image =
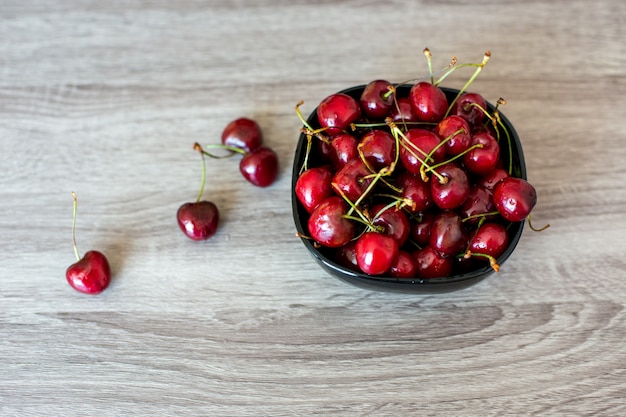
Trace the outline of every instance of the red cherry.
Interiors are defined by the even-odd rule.
[[[410,237],[414,240],[415,243],[421,247],[424,247],[428,245],[430,240],[430,229],[434,218],[434,214],[430,212],[424,212],[418,221],[412,224]]]
[[[366,117],[374,119],[383,119],[388,115],[393,105],[393,95],[388,93],[390,92],[389,87],[392,87],[392,84],[385,80],[374,80],[366,85],[360,97],[360,103],[362,110]]]
[[[417,274],[417,263],[416,259],[412,255],[405,251],[400,250],[396,259],[392,264],[389,271],[389,275],[393,277],[400,278],[414,278]]]
[[[468,178],[464,170],[452,163],[442,165],[434,170],[440,175],[448,179],[444,184],[435,176],[431,176],[431,192],[434,203],[441,209],[455,209],[464,203],[469,194],[470,187]]]
[[[492,191],[495,186],[500,180],[509,176],[508,172],[502,168],[496,168],[489,173],[483,176],[477,181],[477,185],[483,186],[485,188]]]
[[[72,233],[73,247],[77,262],[69,266],[66,271],[66,279],[70,286],[79,292],[92,295],[100,293],[108,287],[111,277],[111,272],[110,265],[105,255],[98,251],[92,250],[85,253],[81,259],[77,248],[75,234],[77,201],[76,194],[72,192],[73,200],[73,216]]]
[[[215,233],[218,227],[219,221],[219,212],[217,207],[213,202],[207,201],[198,201],[196,202],[189,202],[180,206],[177,212],[177,221],[180,228],[186,236],[193,240],[206,240],[212,237]]]
[[[452,108],[450,114],[461,116],[468,122],[471,127],[475,127],[481,124],[485,116],[484,111],[477,107],[478,104],[482,109],[487,110],[486,102],[480,94],[468,92],[465,92],[457,99]]]
[[[427,279],[432,278],[446,277],[451,275],[453,270],[454,265],[453,258],[449,257],[447,258],[443,256],[430,246],[427,246],[415,252],[414,256],[417,266],[417,275],[418,277]]]
[[[308,227],[310,235],[315,241],[324,246],[334,248],[340,247],[348,243],[354,236],[354,226],[352,222],[345,218],[347,210],[347,205],[340,196],[331,196],[324,200],[314,209],[309,218],[308,223]]]
[[[438,87],[428,82],[420,82],[413,85],[409,93],[409,97],[414,111],[419,121],[428,122],[437,122],[441,121],[447,110],[448,106],[448,102],[445,93]]]
[[[505,251],[508,246],[509,240],[506,229],[502,224],[496,223],[484,223],[479,227],[471,241],[469,247],[470,252],[488,255],[497,258]]]
[[[445,256],[452,256],[460,253],[466,247],[467,239],[465,231],[461,219],[456,213],[449,211],[444,211],[434,217],[430,229],[430,246]]]
[[[335,93],[325,98],[318,106],[317,111],[318,121],[321,127],[327,128],[326,132],[332,135],[337,134],[349,127],[351,123],[356,122],[361,116],[361,109],[359,104],[355,99],[348,95],[343,93]]]
[[[492,197],[492,192],[480,185],[471,187],[468,197],[459,209],[459,213],[463,219],[472,218],[465,221],[466,224],[471,225],[477,224],[481,218],[477,216],[495,212],[496,210]],[[487,216],[490,218],[494,216]]]
[[[469,125],[466,120],[459,116],[451,115],[439,122],[434,131],[442,141],[446,139],[445,146],[447,155],[453,156],[457,155],[468,149],[471,143],[471,137]]]
[[[105,255],[98,251],[91,250],[85,253],[81,259],[69,267],[66,272],[66,278],[71,287],[80,292],[87,294],[96,294],[100,293],[107,288],[110,282],[111,272],[109,263]]]
[[[537,196],[535,188],[528,182],[524,179],[512,177],[507,177],[498,182],[495,186],[493,192],[493,200],[497,210],[501,214],[503,218],[511,222],[518,222],[523,220],[529,216],[537,201]]]
[[[438,136],[434,132],[423,129],[416,128],[408,130],[405,134],[407,140],[403,142],[403,146],[400,149],[400,156],[402,164],[408,171],[419,176],[422,163],[426,158],[441,142]],[[445,157],[445,147],[441,146],[433,153],[432,157],[435,163],[443,161]],[[433,161],[426,161],[428,165],[432,165]]]
[[[310,168],[303,172],[298,178],[295,185],[295,192],[298,199],[310,214],[319,203],[332,194],[332,190],[331,183],[333,174],[328,166]]]
[[[481,144],[482,148],[476,148],[471,150],[463,156],[463,164],[469,173],[481,176],[488,174],[495,169],[499,160],[500,152],[499,144],[493,136],[485,132],[481,132],[472,136],[471,146]]]
[[[423,181],[420,177],[409,172],[403,172],[398,177],[396,183],[397,186],[402,189],[402,197],[412,202],[414,204],[406,206],[409,211],[414,213],[423,211],[429,208],[433,205],[433,201],[430,186],[431,185]]]
[[[267,147],[262,146],[250,153],[246,153],[240,161],[239,168],[241,173],[247,181],[258,187],[266,187],[272,184],[275,180],[278,174],[279,165],[278,164],[278,158],[275,152],[271,149]]]
[[[350,134],[344,133],[340,133],[331,139],[330,146],[329,158],[335,170],[339,170],[349,161],[359,157],[357,146],[359,142],[357,138]]]
[[[359,268],[365,273],[371,275],[380,275],[388,272],[392,265],[398,255],[399,248],[396,240],[389,236],[374,232],[366,232],[359,237],[356,244],[356,257]]]
[[[405,97],[400,97],[402,98],[397,98],[396,103],[392,107],[390,111],[389,117],[395,122],[399,122],[403,121],[408,122],[417,122],[418,120],[417,116],[414,111],[410,100]]]
[[[372,181],[372,178],[364,178],[371,174],[367,167],[361,159],[354,159],[345,164],[345,166],[335,173],[332,182],[333,189],[340,195],[342,194],[352,202],[356,202],[360,196],[364,193],[367,188]]]
[[[347,268],[354,270],[358,270],[358,265],[356,259],[356,241],[352,240],[344,245],[338,248],[335,257],[336,261],[341,265]]]
[[[373,216],[372,224],[383,228],[382,234],[383,233],[395,239],[400,247],[406,242],[410,234],[410,223],[404,212],[393,207],[387,208],[385,204],[377,204],[372,208],[371,213]]]
[[[256,121],[248,118],[239,118],[232,121],[223,129],[221,140],[222,144],[242,149],[248,152],[252,152],[261,146],[262,142],[262,133],[260,128]]]
[[[396,150],[395,141],[391,134],[382,130],[373,130],[363,135],[359,144],[358,148],[367,162],[376,170],[389,166],[395,159]]]

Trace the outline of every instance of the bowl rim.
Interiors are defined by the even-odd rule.
[[[377,276],[365,274],[343,266],[324,254],[324,248],[317,249],[311,240],[305,237],[308,233],[302,220],[302,216],[308,214],[296,196],[295,187],[304,159],[307,138],[305,134],[301,132],[296,146],[292,170],[291,198],[292,202],[292,213],[297,231],[300,235],[300,239],[311,255],[328,274],[359,287],[372,290],[412,293],[447,292],[465,288],[477,283],[495,272],[489,265],[467,272],[446,277],[434,278],[398,278],[387,275]],[[527,174],[523,151],[520,139],[512,123],[500,110],[499,115],[503,124],[509,132],[511,146],[514,150],[517,170],[515,176],[527,180]],[[510,236],[510,241],[506,250],[497,258],[497,262],[501,265],[509,258],[519,242],[525,225],[525,220],[512,224],[516,229]],[[337,92],[347,94],[358,100],[366,85],[362,84],[343,89]],[[449,101],[459,93],[458,88],[438,87],[445,93]],[[306,120],[313,127],[318,126],[316,105]],[[403,92],[411,88],[413,84],[401,84],[396,86],[396,91]],[[496,107],[490,102],[485,99],[488,111],[493,112]]]

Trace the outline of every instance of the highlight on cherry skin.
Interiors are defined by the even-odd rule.
[[[94,250],[87,251],[81,258],[76,243],[76,223],[77,201],[76,193],[72,192],[73,200],[73,214],[72,233],[73,247],[77,261],[68,267],[66,271],[66,279],[70,286],[79,292],[92,295],[98,294],[105,290],[109,285],[111,278],[111,269],[107,258],[102,252]]]

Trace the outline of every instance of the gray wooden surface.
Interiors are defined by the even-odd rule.
[[[229,415],[345,415],[368,416],[431,415],[478,416],[531,415],[626,415],[626,122],[626,6],[622,0],[574,1],[328,1],[319,3],[299,1],[1,1],[0,8],[0,416]],[[321,272],[294,234],[290,203],[290,167],[300,124],[292,109],[302,99],[305,114],[331,92],[378,78],[399,82],[427,72],[422,49],[429,46],[437,66],[444,66],[454,54],[463,62],[479,61],[487,49],[493,58],[473,86],[490,100],[507,98],[506,112],[522,138],[530,178],[540,194],[533,220],[553,226],[539,235],[526,229],[515,253],[498,274],[469,289],[444,295],[419,296],[369,292],[345,284]],[[243,181],[233,160],[209,161],[206,197],[220,205],[223,223],[213,239],[199,244],[186,239],[177,228],[174,214],[179,205],[196,197],[200,178],[200,161],[192,142],[217,143],[224,125],[239,116],[255,117],[281,161],[281,176],[271,188],[257,189]],[[81,252],[96,248],[108,254],[115,275],[111,285],[101,296],[84,296],[69,288],[63,274],[74,258],[71,243],[71,190],[78,194],[78,245]],[[466,78],[458,75],[444,85],[458,88]]]

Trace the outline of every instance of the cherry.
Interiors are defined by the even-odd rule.
[[[433,201],[430,186],[431,185],[425,182],[419,177],[409,172],[403,172],[396,178],[396,185],[402,189],[402,197],[412,203],[412,204],[407,205],[407,210],[414,213],[423,211],[429,208],[433,205]]]
[[[318,106],[317,111],[318,122],[322,128],[326,128],[326,132],[332,135],[337,134],[349,127],[351,123],[356,122],[361,116],[361,109],[359,104],[355,99],[348,95],[343,93],[335,93],[325,98]]]
[[[444,257],[437,251],[429,246],[427,246],[415,252],[414,256],[417,266],[417,276],[424,279],[444,277],[450,276],[452,274],[454,265],[453,258],[449,257]]]
[[[389,275],[393,277],[400,278],[412,278],[416,276],[417,272],[417,262],[415,258],[409,253],[403,250],[400,250],[396,259],[392,264],[389,271]]]
[[[500,152],[499,144],[493,136],[485,132],[481,132],[472,136],[471,146],[480,144],[481,146],[471,150],[463,156],[463,164],[468,172],[479,176],[486,175],[496,168],[499,160]]]
[[[256,121],[248,118],[239,118],[232,121],[223,129],[221,140],[222,144],[242,149],[248,152],[252,152],[261,146],[262,142],[262,133],[260,128]]]
[[[518,222],[527,218],[537,202],[537,196],[535,188],[528,182],[524,179],[513,177],[508,177],[499,181],[495,186],[493,190],[493,200],[497,210],[503,218],[511,222]]]
[[[343,246],[353,238],[355,229],[353,223],[345,217],[347,210],[347,205],[340,196],[330,196],[324,200],[314,209],[309,218],[308,223],[309,232],[312,238],[320,244],[327,247],[336,248]]]
[[[487,110],[486,102],[480,94],[470,92],[466,92],[461,94],[450,110],[450,114],[461,116],[468,122],[470,126],[475,127],[481,124],[485,116],[483,110]]]
[[[246,153],[240,161],[239,168],[241,173],[247,181],[258,187],[266,187],[272,184],[275,180],[278,174],[279,167],[277,154],[272,150],[264,145],[249,153]]]
[[[479,227],[471,241],[469,247],[470,252],[473,253],[488,255],[494,258],[498,257],[505,251],[508,246],[509,240],[506,229],[501,223],[484,223]]]
[[[470,147],[471,141],[471,137],[469,125],[466,120],[459,116],[452,115],[441,120],[433,131],[443,140],[447,139],[445,143],[446,153],[451,156],[458,155]]]
[[[445,94],[440,88],[429,82],[418,82],[412,86],[409,93],[409,97],[413,110],[419,121],[428,122],[439,122],[445,114],[448,108],[448,102]]]
[[[301,174],[298,178],[295,185],[295,192],[298,199],[310,214],[316,208],[318,204],[333,193],[331,183],[333,175],[331,169],[327,166],[321,166],[308,169]]]
[[[353,270],[358,269],[358,265],[356,259],[356,240],[352,240],[344,245],[338,248],[335,257],[336,261],[341,265],[345,267]]]
[[[486,218],[492,218],[496,209],[492,197],[491,191],[480,185],[471,186],[468,197],[459,209],[459,213],[464,220],[466,224],[472,225],[477,224],[480,220],[481,215],[491,214]]]
[[[332,138],[330,145],[329,157],[333,167],[337,170],[343,167],[350,160],[358,158],[358,153],[357,146],[359,142],[357,138],[352,135],[345,133],[340,133]]]
[[[72,192],[74,202],[73,207],[73,219],[72,232],[73,246],[77,261],[66,269],[66,279],[70,286],[81,293],[90,294],[96,294],[100,293],[108,287],[111,277],[111,272],[110,265],[105,255],[98,251],[92,250],[85,253],[81,259],[77,248],[75,236],[76,215],[77,201],[76,194]]]
[[[395,159],[396,150],[395,141],[391,134],[382,130],[373,130],[363,135],[358,146],[360,152],[367,162],[376,170],[389,166]]]
[[[403,121],[408,122],[417,122],[418,120],[417,116],[414,111],[410,100],[405,97],[397,98],[395,105],[393,105],[390,111],[389,116],[394,122],[399,122]]]
[[[419,174],[424,161],[428,165],[442,161],[445,157],[445,147],[441,146],[432,154],[432,160],[425,161],[427,157],[436,147],[440,145],[441,141],[437,135],[431,131],[419,128],[409,129],[405,134],[406,140],[402,142],[403,146],[400,149],[400,156],[402,163],[406,170],[414,174]]]
[[[391,237],[377,232],[365,232],[357,239],[356,246],[356,257],[359,268],[365,273],[371,275],[380,275],[389,271],[399,252],[399,247],[397,241]]]
[[[434,219],[434,214],[430,212],[422,213],[421,218],[416,222],[412,224],[410,237],[415,243],[421,247],[424,247],[428,245],[430,241],[430,231],[433,219]]]
[[[500,180],[509,176],[509,173],[505,169],[501,168],[496,168],[489,173],[481,177],[477,182],[478,185],[482,186],[491,191],[492,191],[496,183],[500,181]]]
[[[217,207],[213,202],[207,201],[201,201],[204,189],[206,178],[206,169],[204,155],[204,151],[198,143],[194,143],[194,150],[200,152],[202,159],[202,179],[199,193],[195,202],[189,202],[180,206],[177,212],[177,222],[180,228],[186,236],[193,240],[206,240],[213,236],[218,228],[219,220],[219,211]]]
[[[443,183],[437,178],[431,177],[431,192],[434,203],[441,209],[454,209],[463,204],[469,195],[470,187],[468,178],[464,170],[452,163],[448,163],[436,168],[435,171],[447,180]]]
[[[383,119],[388,115],[393,105],[393,94],[390,94],[390,88],[392,84],[385,80],[374,80],[366,85],[360,97],[360,103],[362,110],[366,117],[374,119]]]
[[[372,225],[381,227],[383,233],[395,239],[400,247],[406,242],[410,234],[410,223],[403,211],[393,207],[388,207],[384,204],[377,204],[372,208],[371,213],[373,216]]]
[[[430,238],[429,242],[431,247],[445,256],[450,256],[458,254],[466,247],[467,239],[463,224],[459,215],[451,211],[445,211],[436,215],[433,220],[430,229]]]
[[[355,203],[365,191],[372,181],[372,178],[367,178],[371,173],[363,161],[357,158],[350,161],[342,168],[336,172],[333,178],[332,183],[333,188],[339,195],[343,195],[351,201]]]

